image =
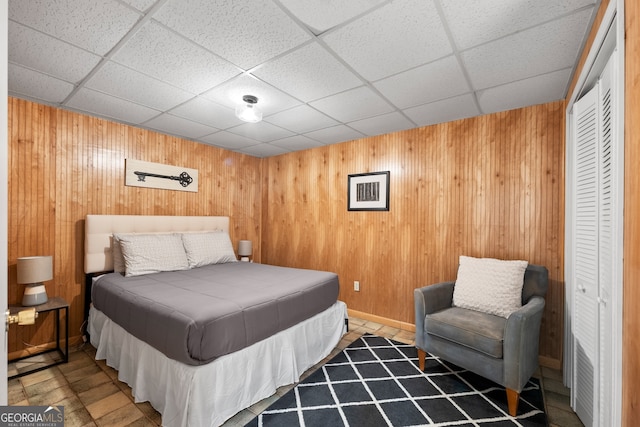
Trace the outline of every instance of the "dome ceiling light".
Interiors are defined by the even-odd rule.
[[[262,111],[257,107],[258,97],[251,95],[244,95],[242,99],[244,103],[236,107],[235,112],[236,116],[241,120],[251,123],[256,123],[262,120]]]

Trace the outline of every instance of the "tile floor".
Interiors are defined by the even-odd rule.
[[[95,349],[88,344],[70,351],[69,363],[56,366],[9,381],[8,394],[9,405],[63,405],[65,409],[65,427],[86,426],[156,426],[161,424],[161,415],[147,403],[134,403],[130,386],[117,380],[117,371],[107,366],[104,361],[94,361]],[[563,386],[561,372],[542,367],[537,376],[542,382],[550,427],[559,426],[566,427],[583,426],[569,405],[569,391]],[[366,332],[372,333],[406,343],[413,343],[414,337],[413,333],[357,318],[350,318],[350,332],[345,335],[327,360]],[[290,385],[279,388],[276,394],[240,412],[225,423],[224,427],[242,426],[294,386]],[[9,364],[9,375],[20,372],[31,364],[46,361],[47,355],[33,357],[27,361]],[[308,376],[322,363],[309,369],[302,377]]]

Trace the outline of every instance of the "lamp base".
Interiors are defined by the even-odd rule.
[[[40,283],[30,284],[26,286],[22,301],[22,306],[34,306],[46,303],[48,300],[44,284]]]
[[[243,262],[249,262],[250,258],[247,256],[241,256],[240,261]]]

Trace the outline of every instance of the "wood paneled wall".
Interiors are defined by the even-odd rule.
[[[267,158],[264,167],[263,217],[269,220],[262,233],[262,257],[265,262],[281,265],[331,270],[339,273],[341,284],[340,297],[351,309],[410,324],[414,323],[413,290],[418,287],[455,278],[459,255],[527,260],[547,267],[551,276],[542,328],[540,354],[552,365],[559,367],[562,353],[564,295],[563,261],[564,247],[564,101],[457,121]],[[347,212],[347,180],[349,174],[390,170],[390,212]],[[360,293],[353,290],[353,280],[360,280]]]
[[[54,280],[46,283],[49,296],[62,296],[70,302],[70,337],[79,337],[84,310],[84,275],[83,271],[84,221],[85,214],[206,215],[227,215],[231,217],[231,237],[234,244],[240,239],[253,239],[256,258],[259,262],[262,202],[261,159],[71,112],[16,99],[9,98],[9,256],[9,304],[20,303],[23,287],[16,284],[16,259],[21,256],[54,255]],[[126,158],[188,167],[199,170],[199,188],[197,193],[124,186],[124,164]],[[16,352],[34,345],[53,341],[52,319],[45,319],[32,327],[12,327],[9,336],[9,352]]]
[[[640,357],[640,312],[638,308],[640,304],[640,175],[638,171],[640,163],[640,3],[636,0],[625,0],[625,28],[626,32],[625,47],[625,174],[624,252],[623,323],[623,359],[622,376],[623,380],[622,401],[622,417],[624,426],[634,426],[640,418]]]

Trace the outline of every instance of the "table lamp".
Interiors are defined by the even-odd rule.
[[[22,306],[33,306],[43,304],[48,300],[44,283],[42,282],[53,279],[53,265],[52,256],[34,256],[30,257],[22,257],[17,259],[17,282],[20,284],[26,284],[22,302]]]
[[[238,254],[241,258],[240,257],[240,261],[248,262],[250,259],[251,254],[252,256],[252,241],[248,240],[240,240],[238,244]]]

